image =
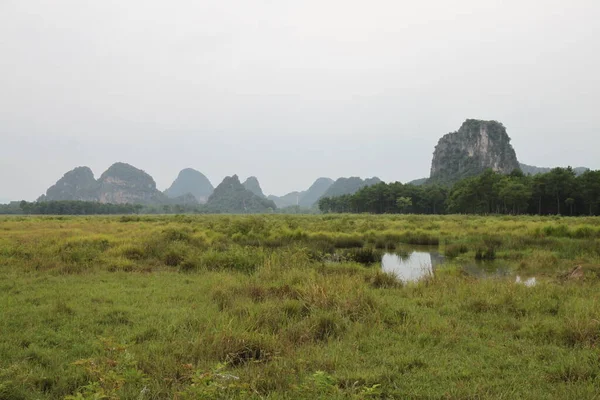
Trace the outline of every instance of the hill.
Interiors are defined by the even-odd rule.
[[[291,192],[283,196],[276,196],[272,195],[268,197],[276,203],[279,208],[294,206],[299,206],[305,208],[311,208],[334,182],[333,179],[321,177],[316,180],[306,191],[297,191]]]
[[[538,167],[520,163],[520,168],[522,172],[526,175],[535,175],[542,174],[550,172],[554,168],[546,167]],[[583,167],[577,167],[572,169],[577,176],[578,176],[589,170],[589,168]]]
[[[344,195],[349,194],[353,194],[364,187],[371,186],[381,182],[381,181],[378,177],[369,178],[364,180],[359,177],[351,177],[349,178],[340,178],[335,181],[325,192],[321,197],[335,197]]]
[[[224,179],[215,189],[209,198],[206,204],[206,210],[210,212],[227,213],[260,213],[269,212],[278,208],[273,201],[260,197],[248,190],[241,184],[237,175],[233,175]]]
[[[324,177],[320,177],[304,192],[300,199],[299,205],[303,207],[312,207],[327,191],[334,183],[332,179]]]
[[[256,195],[262,198],[267,198],[264,194],[257,178],[253,176],[246,178],[246,180],[242,185],[248,190],[255,194]]]
[[[38,200],[53,201],[71,200],[88,201],[97,201],[99,185],[95,178],[93,173],[89,167],[81,166],[74,169],[68,172],[46,191],[46,193]]]
[[[178,176],[169,188],[164,192],[169,198],[174,199],[187,194],[191,194],[196,198],[197,202],[202,204],[207,202],[208,198],[214,191],[214,187],[206,176],[195,169],[187,168],[179,172]]]
[[[269,195],[267,198],[272,201],[276,204],[278,208],[282,208],[299,205],[299,201],[306,192],[301,192],[295,191],[287,194],[281,197],[273,195]]]
[[[137,204],[145,204],[168,203],[168,198],[156,188],[156,184],[153,178],[144,171],[134,167],[128,164],[119,162],[114,164],[106,171],[101,176],[98,181],[99,186],[98,193],[98,201],[102,203],[122,204],[126,203]]]
[[[46,194],[41,196],[37,201],[90,201],[104,203],[123,204],[127,203],[136,204],[163,204],[168,203],[168,198],[162,193],[156,189],[156,185],[153,178],[143,171],[125,163],[115,163],[95,181],[93,173],[88,167],[78,167],[68,172],[52,186],[47,190]]]

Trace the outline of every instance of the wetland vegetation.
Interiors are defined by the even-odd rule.
[[[0,217],[0,399],[67,399],[330,398],[595,398],[600,382],[600,219],[594,217],[355,215],[252,215],[41,217]],[[382,256],[408,260],[423,245],[436,254],[432,271],[419,279],[406,279],[382,269]]]

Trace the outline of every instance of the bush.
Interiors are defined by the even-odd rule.
[[[348,260],[362,264],[372,264],[380,261],[381,257],[381,253],[371,248],[362,248],[360,249],[356,249],[347,251],[344,255]]]
[[[394,288],[401,287],[402,283],[395,274],[381,271],[382,270],[377,270],[375,274],[369,277],[368,277],[367,281],[372,287],[377,288]]]
[[[464,244],[452,244],[446,246],[445,251],[444,253],[446,257],[450,258],[454,258],[458,256],[467,252],[468,250],[467,246]]]
[[[494,260],[496,257],[496,253],[494,248],[489,248],[481,249],[481,248],[476,251],[475,255],[475,259],[479,261],[487,261]]]
[[[249,273],[255,271],[264,261],[263,253],[259,250],[250,251],[250,249],[232,249],[223,252],[213,251],[208,251],[203,253],[199,258],[199,264],[203,267],[209,270],[232,270]]]

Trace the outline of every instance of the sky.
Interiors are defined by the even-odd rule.
[[[265,193],[278,195],[307,188],[317,177],[377,176],[386,181],[405,181],[428,176],[434,146],[443,134],[457,130],[466,118],[498,120],[505,125],[520,162],[541,166],[585,166],[599,170],[600,120],[600,1],[594,0],[452,0],[301,0],[127,0],[0,0],[0,200],[35,199],[72,167],[87,165],[98,176],[116,161],[127,162],[153,175],[159,189],[166,190],[182,168],[191,167],[203,172],[215,186],[227,175],[257,176]]]

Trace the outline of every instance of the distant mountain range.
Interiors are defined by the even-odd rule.
[[[265,195],[257,178],[251,175],[242,184],[236,174],[225,178],[215,189],[207,177],[199,171],[189,168],[182,170],[169,188],[162,192],[157,189],[154,179],[147,173],[128,164],[118,162],[114,164],[96,180],[90,167],[78,167],[68,172],[41,196],[37,201],[68,200],[92,201],[118,204],[131,203],[147,205],[176,204],[187,205],[192,204],[205,205],[207,210],[218,212],[262,212],[270,209],[291,207],[314,208],[321,198],[353,194],[361,189],[382,182],[379,178],[342,177],[335,180],[323,177],[319,178],[306,190],[291,192],[282,196]],[[456,132],[447,133],[438,141],[432,160],[430,177],[414,180],[408,184],[421,185],[429,183],[450,184],[466,177],[478,175],[488,167],[498,172],[509,173],[518,168],[528,175],[550,172],[551,168],[542,168],[519,163],[504,126],[500,122],[467,119]],[[574,169],[576,175],[585,172],[588,168],[579,167]]]
[[[333,179],[320,177],[306,190],[298,192],[297,190],[280,197],[272,195],[268,197],[275,202],[279,208],[283,208],[293,206],[308,208],[312,207],[325,193],[334,183]]]
[[[526,164],[520,163],[520,168],[522,172],[526,175],[536,175],[550,172],[553,169],[549,167],[541,167],[531,166]],[[578,176],[589,170],[589,168],[583,167],[574,167],[573,170],[577,176]]]
[[[162,192],[157,189],[154,179],[147,173],[128,164],[119,162],[114,164],[97,179],[89,167],[78,167],[66,173],[37,200],[40,201],[54,201],[69,200],[92,201],[103,203],[123,204],[127,203],[148,205],[189,204],[204,204],[208,211],[233,213],[238,212],[264,212],[271,209],[299,206],[305,208],[312,208],[321,197],[355,193],[362,187],[380,182],[378,178],[363,180],[357,177],[341,178],[336,181],[328,178],[319,178],[305,191],[289,193],[283,196],[265,196],[257,178],[253,176],[249,177],[241,184],[237,175],[225,178],[215,189],[207,177],[199,171],[189,168],[182,170],[169,188]]]

